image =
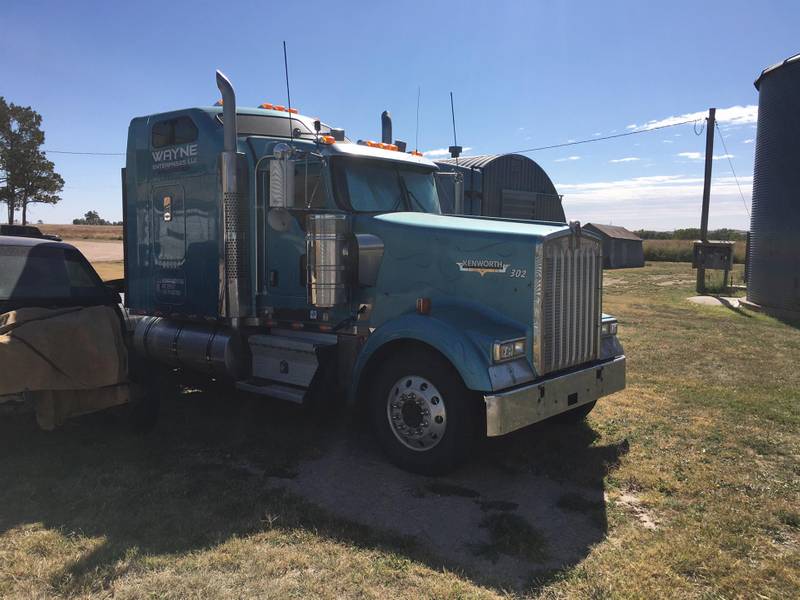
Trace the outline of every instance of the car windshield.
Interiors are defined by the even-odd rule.
[[[441,213],[438,196],[432,170],[428,168],[386,161],[363,159],[339,159],[334,162],[334,176],[336,183],[337,194],[356,212],[385,212],[410,211],[432,213]]]
[[[42,244],[31,246],[0,246],[0,301],[21,300],[51,300],[55,301],[74,300],[98,301],[108,297],[102,282],[77,251],[70,249]]]

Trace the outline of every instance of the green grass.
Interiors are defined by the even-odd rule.
[[[476,503],[489,542],[478,549],[497,559],[497,568],[482,572],[449,568],[417,538],[392,533],[391,523],[371,528],[342,519],[281,488],[280,481],[290,482],[306,460],[321,455],[332,422],[289,407],[228,397],[228,392],[197,392],[168,403],[157,431],[145,437],[126,434],[107,414],[80,418],[51,434],[36,431],[27,415],[0,422],[0,597],[171,598],[198,597],[340,598],[499,597],[587,598],[793,598],[800,583],[800,329],[759,314],[687,303],[694,290],[694,273],[688,264],[656,263],[647,267],[606,273],[603,309],[620,319],[620,334],[629,359],[627,389],[599,402],[585,425],[571,429],[536,427],[493,442],[482,451],[481,469],[511,481],[530,474],[565,487],[542,522],[518,517],[513,506],[526,498],[508,497],[498,505],[473,496],[472,487],[421,478],[417,491],[440,503]],[[592,521],[597,535],[577,562],[559,562],[555,540],[544,538],[544,521],[557,515]],[[504,582],[502,564],[511,559],[530,563],[531,579],[522,589]],[[593,496],[568,491],[574,489],[597,491]]]
[[[643,247],[645,260],[650,261],[683,262],[691,262],[693,257],[693,240],[663,240],[649,239],[643,241]],[[734,262],[738,264],[744,263],[746,248],[746,243],[743,241],[737,241],[734,246]]]

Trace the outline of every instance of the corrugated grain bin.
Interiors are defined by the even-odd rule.
[[[751,240],[748,289],[748,300],[768,309],[794,317],[800,317],[800,180],[800,54],[764,70],[754,84],[759,91],[758,126],[755,159],[751,225]]]

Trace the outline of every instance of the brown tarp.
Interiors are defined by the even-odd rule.
[[[53,390],[85,390],[111,386],[127,381],[127,354],[119,318],[113,308],[108,306],[84,307],[53,309],[27,308],[0,314],[0,395],[30,391]]]

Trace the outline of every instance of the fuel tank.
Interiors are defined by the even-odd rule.
[[[161,317],[144,317],[137,320],[134,332],[134,349],[143,358],[174,367],[179,367],[216,377],[238,379],[244,376],[247,370],[248,363],[246,350],[238,332],[226,327],[168,320]]]

